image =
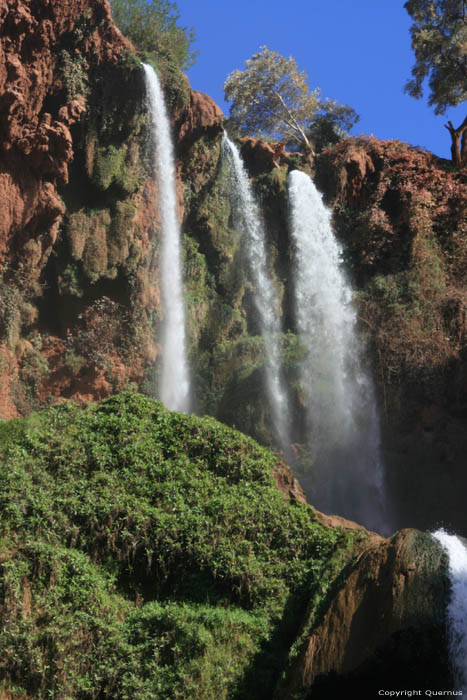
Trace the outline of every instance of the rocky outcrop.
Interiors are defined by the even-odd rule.
[[[451,687],[445,639],[445,606],[449,584],[447,576],[447,556],[431,536],[414,530],[403,530],[389,540],[371,541],[345,569],[331,588],[318,616],[305,622],[301,635],[301,651],[273,696],[277,700],[288,697],[339,697],[341,691],[358,690],[360,697],[370,697],[381,688],[400,689],[408,688],[439,689]]]
[[[253,175],[257,175],[273,169],[274,168],[280,168],[279,164],[281,157],[285,154],[284,145],[280,143],[273,145],[256,138],[245,138],[242,142],[242,154],[249,171]]]
[[[219,133],[222,127],[223,113],[216,103],[209,96],[202,92],[190,89],[190,100],[189,105],[183,114],[178,133],[178,139],[182,144],[187,141],[192,142],[198,137],[207,133],[211,130],[215,133]]]
[[[424,224],[431,227],[439,243],[443,246],[451,239],[451,256],[455,247],[460,245],[459,236],[465,226],[467,191],[467,176],[465,170],[453,170],[450,163],[431,154],[398,141],[381,141],[370,139],[350,139],[322,153],[316,160],[316,184],[333,207],[336,226],[349,251],[354,270],[360,282],[377,273],[395,272],[409,265],[414,252],[413,245],[419,228]],[[461,258],[451,271],[456,275],[465,263],[465,250],[458,249]]]
[[[69,165],[73,158],[73,146],[70,126],[80,119],[86,108],[82,98],[74,100],[65,84],[67,80],[78,80],[77,65],[91,59],[95,65],[116,61],[121,50],[129,45],[111,21],[109,3],[105,0],[67,0],[62,3],[45,0],[9,2],[2,0],[0,4],[0,21],[2,25],[2,36],[0,40],[0,150],[1,160],[0,183],[0,254],[23,254],[15,244],[15,236],[27,238],[27,233],[47,230],[47,238],[41,242],[43,255],[53,244],[60,218],[64,212],[63,204],[59,201],[56,185],[67,183]],[[83,34],[78,41],[73,42],[74,37],[81,29]],[[84,35],[84,25],[90,30]]]
[[[0,21],[3,27],[0,42],[0,262],[4,270],[0,314],[10,353],[21,362],[21,349],[16,347],[30,300],[41,295],[44,270],[55,247],[66,209],[61,190],[69,181],[69,168],[77,152],[71,129],[87,114],[87,72],[116,64],[122,51],[130,46],[112,22],[108,0],[69,0],[59,3],[49,0],[5,2],[0,1]],[[9,362],[7,370],[9,392],[3,392],[2,416],[14,415],[18,407],[13,385],[21,381],[17,362]]]
[[[276,486],[284,495],[288,500],[296,502],[306,503],[306,496],[300,484],[294,475],[291,469],[282,461],[279,460],[273,471],[273,475]],[[332,527],[332,526],[320,520],[325,526]]]

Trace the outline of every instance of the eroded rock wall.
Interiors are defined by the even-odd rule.
[[[129,45],[112,22],[108,2],[82,0],[55,2],[48,0],[7,2],[2,0],[0,7],[1,34],[0,39],[0,253],[2,268],[0,312],[0,324],[3,342],[0,351],[3,373],[1,408],[4,418],[28,409],[28,393],[41,400],[42,380],[48,372],[46,350],[38,339],[40,323],[37,300],[43,296],[45,270],[51,257],[55,254],[67,208],[61,192],[69,183],[69,169],[76,155],[77,145],[72,134],[73,126],[83,121],[89,111],[87,73],[116,65],[122,52],[129,49]],[[23,387],[24,365],[30,364]]]
[[[129,386],[155,392],[155,379],[153,369],[159,350],[157,340],[161,316],[158,265],[159,222],[156,180],[150,153],[143,75],[136,52],[112,22],[108,0],[38,1],[1,3],[0,82],[1,117],[0,176],[0,346],[1,382],[0,415],[5,418],[27,413],[39,405],[65,397],[85,400],[101,398]],[[208,96],[191,90],[184,75],[171,73],[171,82],[165,86],[181,159],[189,154],[207,134],[220,134],[221,111]],[[195,180],[212,177],[211,163],[197,158]],[[181,219],[191,192],[185,192],[180,177],[184,166],[179,162],[179,214]]]
[[[351,139],[318,157],[316,165],[316,182],[333,208],[335,229],[344,246],[346,266],[356,289],[361,332],[366,339],[374,377],[378,388],[384,452],[391,501],[398,510],[397,523],[430,529],[440,522],[462,533],[467,531],[464,496],[467,486],[466,458],[467,448],[467,294],[465,273],[467,269],[467,170],[453,169],[450,163],[403,143]]]
[[[0,184],[4,191],[1,245],[4,266],[1,281],[0,322],[2,375],[0,411],[3,418],[25,413],[45,403],[71,397],[83,401],[100,398],[132,386],[153,395],[157,392],[160,323],[162,318],[159,283],[159,221],[156,180],[151,157],[143,78],[138,56],[112,23],[108,2],[36,3],[32,1],[3,5],[4,40],[2,96],[5,106]],[[214,415],[271,444],[270,412],[264,399],[263,374],[264,355],[241,237],[234,220],[230,198],[230,175],[221,154],[222,112],[206,94],[191,90],[185,76],[166,69],[162,60],[160,67],[176,143],[179,216],[182,222],[189,345],[197,411]],[[255,161],[254,173],[264,195],[276,196],[281,220],[270,235],[271,259],[285,300],[286,292],[288,242],[284,215],[286,166],[283,150],[252,141],[244,146],[246,160]]]

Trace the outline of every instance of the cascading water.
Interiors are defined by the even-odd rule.
[[[180,243],[180,229],[177,216],[174,156],[169,122],[163,95],[157,75],[151,66],[143,64],[146,80],[147,96],[151,121],[155,153],[154,157],[158,188],[158,200],[161,223],[161,286],[164,317],[162,336],[162,363],[159,387],[159,397],[166,407],[172,410],[188,412],[190,399],[190,384],[186,353],[185,318]]]
[[[281,381],[280,337],[281,329],[279,318],[279,302],[271,279],[268,273],[265,237],[259,209],[254,197],[253,192],[238,150],[224,132],[223,143],[223,150],[230,164],[232,183],[232,197],[234,209],[240,228],[244,231],[249,264],[255,288],[255,302],[259,317],[262,337],[264,341],[266,360],[266,387],[270,402],[273,422],[279,445],[289,457],[289,413],[287,395]]]
[[[432,534],[447,551],[449,558],[449,574],[451,585],[451,595],[447,610],[448,636],[451,661],[454,673],[454,680],[459,691],[467,692],[467,549],[461,540],[457,536],[451,535],[441,529]]]
[[[360,349],[356,331],[356,313],[352,304],[352,292],[341,270],[341,250],[332,232],[331,216],[309,176],[299,171],[292,171],[288,178],[291,209],[291,226],[296,255],[295,286],[295,301],[297,330],[305,355],[300,366],[300,379],[309,421],[309,442],[313,455],[311,486],[313,504],[327,512],[336,512],[381,532],[387,532],[388,526],[385,509],[383,467],[381,463],[379,425],[372,383],[362,368]],[[308,478],[300,477],[306,487]]]

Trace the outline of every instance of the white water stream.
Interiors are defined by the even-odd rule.
[[[224,133],[223,142],[223,150],[230,164],[232,184],[232,198],[234,213],[244,234],[249,265],[255,289],[254,298],[260,321],[261,333],[264,343],[266,362],[266,388],[270,403],[273,422],[279,445],[288,456],[289,449],[289,410],[287,396],[281,380],[280,337],[281,330],[279,301],[268,269],[265,235],[259,207],[256,201],[238,149]]]
[[[157,75],[151,66],[143,64],[146,80],[147,95],[153,136],[155,170],[157,174],[158,192],[158,203],[161,222],[161,252],[160,269],[163,312],[162,347],[162,362],[159,386],[159,397],[168,409],[189,412],[190,394],[190,382],[186,354],[185,316],[181,262],[181,236],[177,213],[177,207],[174,158],[170,126],[163,95]]]
[[[293,170],[288,177],[291,212],[291,226],[296,258],[294,282],[297,331],[305,356],[300,367],[300,379],[308,416],[309,444],[314,458],[311,481],[311,501],[326,512],[335,512],[362,523],[367,527],[384,533],[388,531],[384,492],[384,474],[380,456],[380,440],[379,423],[372,382],[362,367],[361,352],[356,329],[356,312],[352,303],[352,292],[341,269],[341,249],[332,232],[331,215],[310,177],[302,172]]]
[[[463,542],[456,535],[449,535],[445,530],[441,529],[432,534],[447,551],[449,558],[449,575],[451,583],[451,595],[447,610],[448,624],[448,635],[450,655],[454,673],[454,680],[456,684],[456,689],[467,693],[467,550]]]

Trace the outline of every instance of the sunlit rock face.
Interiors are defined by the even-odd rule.
[[[157,178],[147,158],[147,119],[143,73],[131,45],[114,25],[107,0],[63,2],[37,2],[1,3],[2,37],[0,41],[0,195],[0,260],[3,267],[0,333],[1,384],[0,415],[5,418],[27,413],[42,403],[64,396],[84,401],[101,398],[125,387],[143,388],[151,384],[154,364],[160,354],[156,331],[162,314],[157,251],[159,234]],[[207,95],[192,91],[181,73],[178,85],[171,89],[171,115],[179,152],[190,158],[190,150],[208,134],[219,134],[222,112]],[[182,161],[177,165],[177,213],[182,221],[185,209],[185,194],[181,179]],[[202,158],[198,160],[194,187],[204,186]]]

